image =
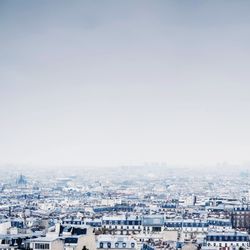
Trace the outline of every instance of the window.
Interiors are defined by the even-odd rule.
[[[100,248],[103,248],[103,242],[100,242]]]
[[[134,248],[135,247],[135,243],[131,243],[131,248]]]
[[[109,241],[107,244],[108,249],[109,248],[111,248],[111,243]]]
[[[126,248],[126,243],[124,243],[122,244],[123,248]]]

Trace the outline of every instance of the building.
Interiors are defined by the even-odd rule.
[[[241,246],[241,248],[245,248],[249,247],[249,236],[247,233],[239,232],[235,232],[228,232],[224,233],[218,232],[210,232],[206,235],[204,245],[202,248],[204,249],[208,249],[212,248],[215,249],[227,248],[239,249]]]
[[[29,240],[27,243],[26,247],[29,249],[38,250],[42,249],[53,250],[64,250],[64,245],[62,240],[57,236],[48,236],[44,237],[41,237],[34,239]]]
[[[124,215],[120,216],[104,216],[102,222],[102,226],[104,231],[113,234],[119,234],[123,235],[128,234],[134,234],[139,233],[142,229],[142,222],[141,217],[137,216],[129,216]]]
[[[240,207],[234,208],[231,217],[232,223],[232,227],[236,229],[243,229],[250,230],[250,209],[247,205],[246,207]]]

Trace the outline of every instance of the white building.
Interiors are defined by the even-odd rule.
[[[41,237],[34,239],[29,240],[29,248],[33,249],[34,250],[46,249],[49,250],[64,250],[64,246],[63,242],[59,237],[55,236],[47,236],[45,237]]]
[[[246,233],[242,232],[238,232],[234,231],[236,232],[224,232],[226,233],[218,232],[209,232],[205,238],[204,247],[203,245],[202,249],[221,249],[222,247],[234,249],[244,248],[248,248],[249,246],[249,235]]]

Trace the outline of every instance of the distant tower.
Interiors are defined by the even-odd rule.
[[[195,194],[193,197],[193,205],[195,205],[197,201],[197,196]]]
[[[16,182],[17,185],[26,185],[27,183],[27,181],[25,177],[21,174],[17,179]]]

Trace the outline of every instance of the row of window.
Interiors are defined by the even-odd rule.
[[[129,221],[125,220],[104,220],[103,223],[107,225],[109,224],[110,225],[141,225],[141,221],[137,220],[127,220]]]
[[[35,249],[50,249],[50,245],[47,243],[35,243]]]
[[[100,242],[99,246],[100,248],[104,248],[104,243],[102,242]],[[126,248],[127,246],[127,245],[124,241],[122,244],[122,248]],[[107,248],[111,248],[111,242],[108,242],[107,244]],[[132,242],[130,245],[132,249],[133,248],[135,247],[135,243]],[[116,242],[115,245],[116,248],[119,248],[119,244],[120,246],[119,242]]]
[[[225,248],[226,247],[230,244],[224,243],[225,244],[219,243],[212,243],[214,244],[211,243],[206,244],[209,246],[217,246],[222,247],[223,244]],[[239,245],[243,246],[248,245],[246,246],[250,245],[247,243],[248,244],[243,243],[239,244],[239,243],[234,244],[232,243],[229,245],[234,246],[239,246]]]
[[[136,226],[138,227],[132,226],[133,227],[125,226],[127,227],[122,226],[121,225],[119,229],[118,227],[116,226],[111,227],[113,226],[104,226],[105,229],[118,229],[118,230],[121,229],[127,229],[132,230],[130,229],[140,230],[141,228],[141,226]],[[152,227],[152,230],[155,231],[160,231],[162,230],[161,227]],[[143,227],[143,230],[145,231],[147,231],[145,230],[150,231],[150,227]]]
[[[81,225],[85,223],[82,221],[63,221],[62,225],[63,224],[68,224],[77,225]]]
[[[136,229],[140,229],[140,226],[139,226],[136,228],[134,227],[136,226],[128,227],[130,226],[123,227],[125,226],[121,226],[120,229]],[[109,227],[105,226],[103,227],[106,228],[113,229],[111,228],[115,229],[119,229],[118,228],[117,226],[111,227],[113,226],[107,226]]]
[[[207,236],[207,241],[248,241],[248,237],[246,236]]]
[[[207,228],[208,226],[208,224],[204,223],[178,223],[170,222],[166,222],[164,225],[167,227],[177,227],[175,228],[182,227],[189,227],[194,228],[192,227],[198,228],[196,227],[203,228]]]

